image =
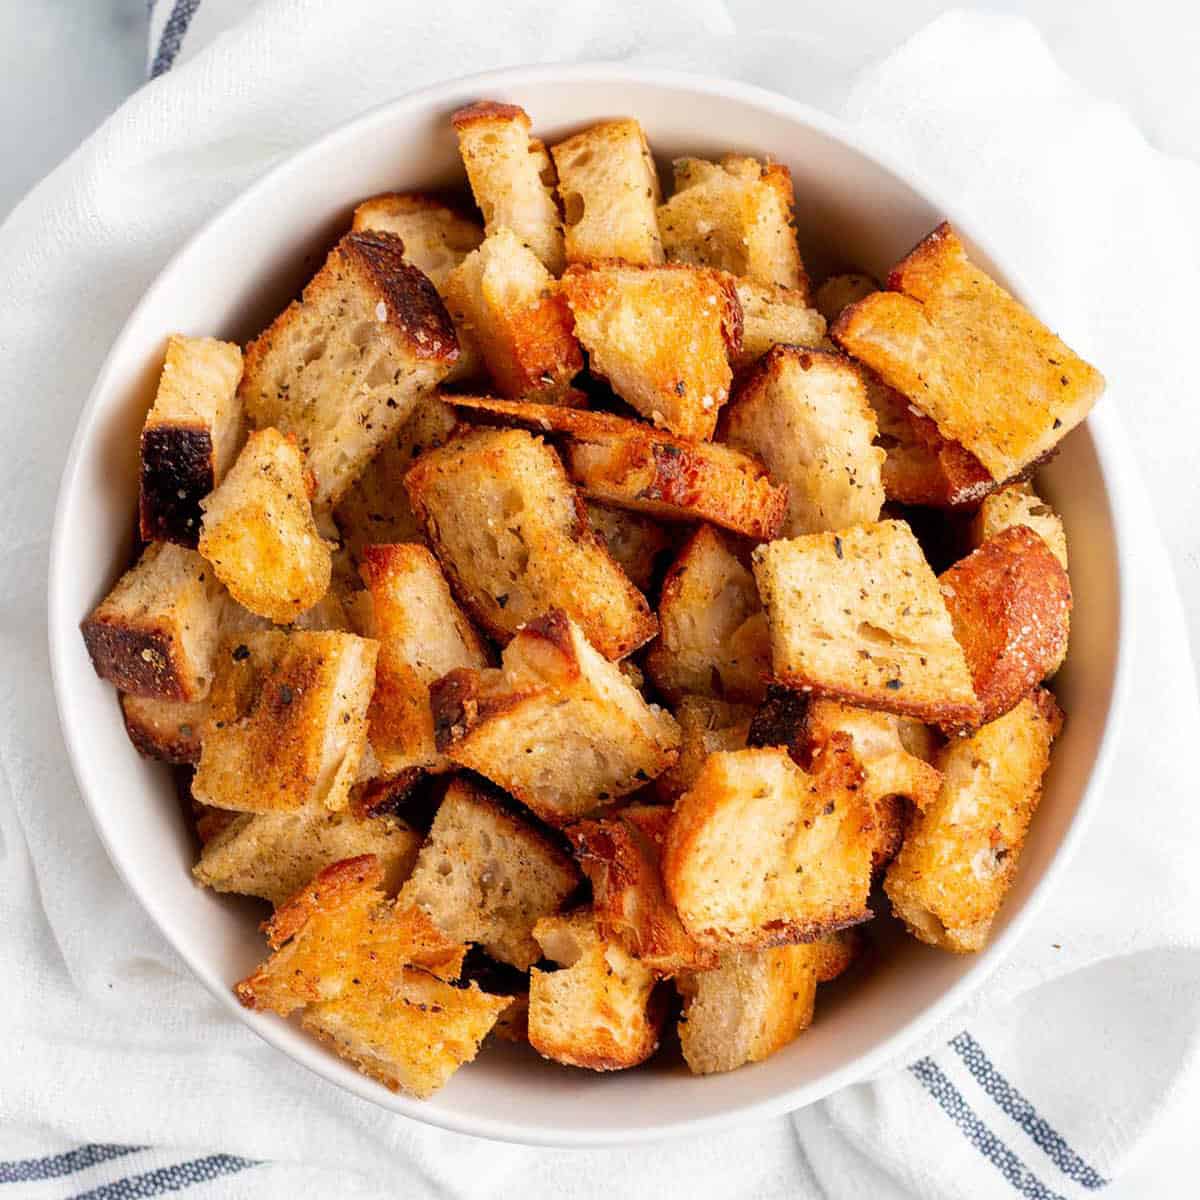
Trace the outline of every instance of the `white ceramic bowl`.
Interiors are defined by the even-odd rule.
[[[798,1108],[864,1077],[946,1016],[1000,961],[1035,911],[1049,902],[1050,886],[1098,797],[1119,704],[1119,651],[1129,614],[1121,584],[1121,508],[1116,443],[1103,404],[1042,474],[1041,486],[1067,522],[1076,599],[1071,656],[1055,687],[1069,716],[1017,877],[987,950],[970,958],[936,952],[891,929],[870,971],[821,990],[815,1026],[768,1062],[727,1074],[698,1079],[671,1062],[607,1076],[563,1069],[513,1047],[491,1047],[427,1103],[391,1094],[318,1046],[291,1023],[239,1008],[229,988],[265,954],[252,905],[200,889],[190,877],[194,846],[166,769],[140,759],[125,736],[114,690],[94,675],[77,627],[127,563],[136,497],[138,435],[170,331],[245,339],[263,327],[314,269],[360,199],[377,192],[444,185],[462,178],[447,115],[459,105],[484,96],[524,105],[547,143],[600,118],[636,114],[664,165],[674,156],[735,151],[776,157],[793,171],[802,249],[814,269],[853,263],[880,274],[943,218],[950,218],[983,263],[1020,296],[1022,288],[987,249],[986,235],[947,199],[933,196],[830,118],[758,88],[674,73],[593,66],[550,66],[467,78],[399,99],[336,130],[272,171],[202,229],[168,265],[132,315],[109,355],[79,424],[62,482],[53,541],[49,601],[51,655],[61,718],[76,777],[113,862],[161,929],[201,980],[242,1022],[319,1075],[392,1110],[439,1126],[500,1139],[559,1145],[594,1145],[693,1133]]]

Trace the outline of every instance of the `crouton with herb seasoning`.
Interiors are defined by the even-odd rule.
[[[673,540],[662,525],[646,517],[631,512],[589,501],[586,506],[589,523],[611,555],[636,587],[645,593],[655,578],[659,561]]]
[[[985,542],[1011,526],[1024,524],[1041,536],[1064,570],[1068,569],[1067,539],[1062,519],[1051,506],[1041,499],[1029,483],[1017,483],[1006,487],[984,499],[971,523],[969,537],[971,549],[977,549]]]
[[[752,706],[731,703],[701,695],[684,695],[672,712],[680,728],[681,737],[678,760],[655,781],[655,793],[663,803],[672,803],[692,786],[709,755],[716,752],[744,749],[749,743],[751,723],[756,711]]]
[[[207,700],[195,701],[174,701],[121,693],[120,700],[126,731],[132,743],[143,756],[179,765],[198,763],[200,754],[200,735],[208,710]]]
[[[816,348],[822,345],[826,334],[826,321],[817,310],[808,306],[807,297],[803,291],[738,278],[735,282],[738,299],[742,310],[742,343],[740,351],[734,356],[734,368],[742,370],[756,362],[777,344],[801,346]]]

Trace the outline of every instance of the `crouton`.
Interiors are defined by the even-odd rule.
[[[573,331],[571,315],[559,286],[536,255],[508,228],[498,228],[451,273],[445,285],[446,303],[455,322],[469,331],[499,391],[506,396],[569,404],[577,402],[569,385],[584,365],[579,344]]]
[[[195,549],[200,529],[200,500],[217,486],[236,456],[242,436],[242,407],[236,392],[242,372],[242,355],[239,346],[209,338],[191,338],[173,334],[168,340],[165,360],[154,401],[142,428],[140,447],[139,524],[143,541],[165,540]]]
[[[782,748],[768,748],[716,753],[708,758],[690,791],[677,801],[663,852],[663,873],[667,892],[685,929],[702,945],[753,948],[807,941],[870,918],[867,902],[871,876],[870,811],[860,795],[862,772],[843,744],[836,743],[819,759],[817,774],[805,773]]]
[[[618,669],[591,647],[580,628],[558,609],[525,626],[506,647],[500,671],[454,671],[430,688],[439,751],[493,781],[550,823],[561,824],[609,804],[653,779],[675,761],[680,731],[669,713],[648,704]]]
[[[212,806],[247,812],[295,811],[322,807],[333,812],[344,807],[358,770],[366,738],[366,714],[373,686],[378,643],[349,634],[329,632],[285,632],[271,630],[221,642],[209,711],[202,733],[202,754],[192,788],[197,799]]]
[[[704,696],[684,695],[674,712],[681,734],[678,761],[655,780],[655,792],[662,801],[671,803],[691,788],[710,754],[720,751],[740,750],[747,746],[755,710],[749,705],[734,704]]]
[[[585,507],[590,525],[610,554],[635,586],[643,593],[649,588],[655,576],[659,559],[671,543],[671,539],[661,525],[643,516],[593,502],[587,502]]]
[[[1103,391],[1104,379],[968,258],[964,247],[948,224],[941,225],[890,272],[887,291],[870,294],[843,311],[831,329],[833,337],[849,352],[866,363],[935,422],[942,435],[965,446],[997,481],[1006,481],[1049,453],[1082,420]]]
[[[694,158],[681,158],[674,163],[674,195],[659,209],[659,223],[667,259],[723,270],[758,283],[777,285],[807,294],[808,286],[792,223],[794,197],[790,172],[782,164],[729,154],[716,163]]]
[[[885,498],[880,471],[886,454],[873,444],[877,432],[876,420],[857,371],[841,354],[776,345],[741,384],[723,419],[725,438],[731,445],[761,456],[773,478],[788,485],[788,513],[781,532],[790,537],[877,520]]]
[[[601,265],[568,267],[561,283],[574,318],[576,335],[588,352],[590,372],[606,379],[615,392],[648,420],[675,433],[702,441],[712,438],[720,408],[728,398],[731,379],[730,357],[736,357],[741,347],[741,310],[733,281],[721,273],[677,266],[640,266],[611,263]]]
[[[120,701],[127,734],[138,752],[146,757],[176,764],[196,764],[200,756],[200,734],[208,709],[207,701],[172,701],[121,693]]]
[[[660,633],[644,660],[647,672],[661,692],[675,703],[685,692],[752,703],[762,698],[772,668],[767,622],[752,573],[736,556],[726,536],[708,525],[701,525],[688,541],[668,573],[663,586],[659,610]]]
[[[542,955],[531,933],[538,919],[555,914],[581,881],[571,857],[542,833],[466,780],[454,779],[447,790],[411,877],[401,891],[398,903],[419,906],[451,940],[478,943],[492,957],[526,971]]]
[[[664,258],[656,212],[661,196],[658,175],[642,128],[636,120],[627,118],[597,124],[551,147],[558,178],[558,191],[564,214],[566,262],[583,263],[606,259],[618,259],[637,264],[661,264]]]
[[[633,1067],[649,1058],[657,1049],[664,1008],[654,992],[655,975],[648,967],[629,956],[619,944],[606,941],[598,934],[590,911],[542,919],[533,932],[546,957],[559,964],[558,971],[532,970],[530,980],[528,1028],[529,1042],[540,1055],[563,1064],[601,1071]]]
[[[1068,556],[1066,535],[1061,517],[1039,497],[1029,483],[1017,483],[1009,486],[985,498],[971,523],[969,534],[971,548],[976,549],[1005,529],[1015,525],[1026,525],[1040,535],[1064,569],[1068,570]]]
[[[682,971],[711,969],[717,962],[716,951],[701,947],[686,933],[664,892],[660,866],[662,846],[671,817],[670,807],[649,805],[631,805],[606,818],[578,822],[566,828],[582,867],[593,886],[593,909],[597,932],[602,939],[620,944],[628,953],[663,977]]]
[[[939,577],[940,589],[953,624],[955,637],[962,647],[982,709],[982,722],[992,721],[1016,705],[1038,683],[1055,671],[1067,652],[1072,596],[1069,578],[1045,540],[1025,524],[1005,528]]]
[[[341,596],[332,587],[321,600],[295,618],[290,627],[295,630],[320,632],[322,631],[355,632],[346,607]]]
[[[831,982],[846,972],[863,951],[865,938],[860,927],[853,927],[840,930],[808,944],[814,953],[817,984]]]
[[[305,290],[301,300],[290,305],[265,332],[247,346],[240,392],[248,415],[258,428],[273,426],[296,437],[316,480],[315,504],[335,505],[380,447],[397,434],[417,401],[444,379],[459,357],[452,323],[434,287],[421,271],[405,262],[403,242],[390,234],[361,232],[344,235]]]
[[[808,306],[805,292],[738,278],[736,289],[743,316],[741,349],[733,363],[738,370],[744,369],[759,359],[777,344],[819,347],[826,336],[826,321],[819,312]]]
[[[479,224],[435,196],[419,193],[393,193],[373,197],[359,204],[354,211],[352,232],[384,232],[402,239],[405,260],[423,272],[441,294],[451,272],[483,241],[484,233]]]
[[[985,946],[996,914],[1014,878],[1021,849],[1040,796],[1051,745],[1062,727],[1062,714],[1050,693],[1040,688],[1005,715],[967,737],[951,739],[938,759],[944,782],[936,800],[914,815],[899,854],[889,867],[883,884],[895,911],[914,936],[927,943],[957,952],[975,952]]]
[[[564,265],[563,235],[560,216],[551,191],[552,184],[543,177],[549,165],[543,145],[530,137],[531,120],[520,107],[483,100],[454,112],[452,117],[461,155],[476,202],[483,215],[488,236],[505,227],[530,248],[553,275],[560,274]]]
[[[773,483],[759,459],[725,446],[679,438],[637,422],[600,412],[570,410],[544,405],[517,404],[485,398],[454,396],[454,403],[476,414],[482,413],[542,432],[568,435],[564,456],[568,471],[585,495],[600,502],[673,521],[706,521],[757,540],[770,539],[778,530],[786,514],[787,489]]]
[[[794,759],[802,765],[805,761],[805,747],[806,743],[805,724],[811,695],[772,681],[768,686],[763,701],[754,711],[747,733],[746,745],[753,748],[775,747],[787,749]]]
[[[774,675],[786,684],[861,705],[912,716],[952,729],[977,722],[980,710],[963,650],[954,637],[951,619],[932,571],[908,525],[898,521],[885,521],[760,545],[753,553],[753,569],[769,617]]]
[[[122,576],[109,594],[82,623],[81,631],[96,672],[121,690],[141,697],[173,701],[197,702],[207,696],[212,679],[221,617],[226,596],[209,564],[197,552],[167,543],[155,543],[147,547],[136,564]]]
[[[422,456],[405,476],[411,503],[458,595],[478,622],[495,637],[506,642],[523,624],[558,606],[582,626],[590,642],[609,658],[623,657],[651,638],[658,627],[644,597],[627,578],[591,529],[583,503],[570,483],[557,454],[540,440],[520,430],[481,429],[465,432]]]
[[[844,308],[879,290],[879,284],[875,279],[865,274],[850,272],[829,277],[816,290],[814,302],[816,308],[827,322],[833,323]]]

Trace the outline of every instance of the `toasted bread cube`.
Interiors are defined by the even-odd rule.
[[[1040,498],[1029,483],[1017,483],[1009,486],[985,498],[972,522],[969,533],[971,547],[975,549],[1004,530],[1015,525],[1026,525],[1040,535],[1064,569],[1068,570],[1068,555],[1066,535],[1061,517],[1044,501]]]
[[[896,520],[846,528],[837,533],[820,533],[760,546],[752,554],[755,576],[769,616],[774,676],[789,685],[864,706],[916,717],[952,729],[977,722],[980,710],[963,650],[954,637],[952,623],[936,579],[908,525]]]
[[[816,308],[827,322],[834,322],[844,308],[879,290],[879,283],[867,274],[851,272],[828,277],[816,291],[814,301]]]
[[[1067,574],[1043,538],[1026,525],[1017,524],[1001,531],[940,576],[940,589],[953,622],[955,636],[963,648],[983,710],[982,721],[991,721],[1008,711],[1060,665],[1068,644],[1072,594]]]
[[[554,611],[526,625],[506,647],[500,671],[454,671],[431,688],[438,748],[454,760],[493,781],[549,823],[561,824],[609,804],[655,778],[676,760],[680,732],[671,714],[648,704],[615,664],[608,662],[589,644],[582,630],[559,610]]]
[[[170,335],[165,360],[154,401],[142,429],[140,450],[139,525],[143,541],[166,540],[191,548],[196,546],[200,528],[200,501],[219,484],[236,456],[242,436],[242,407],[236,391],[242,374],[242,352],[237,345],[212,339]]]
[[[716,951],[699,946],[684,929],[665,894],[660,865],[663,844],[672,815],[669,806],[631,805],[603,819],[579,821],[566,829],[582,866],[593,886],[593,907],[596,929],[601,939],[621,945],[628,953],[663,977],[683,971],[712,969],[717,963]]]
[[[628,118],[597,124],[551,147],[558,178],[558,191],[564,214],[566,261],[570,263],[584,263],[607,259],[617,259],[636,264],[661,264],[664,259],[656,212],[661,196],[658,175],[642,128],[636,120]]]
[[[649,588],[655,576],[659,558],[671,543],[671,539],[661,525],[643,516],[589,501],[585,506],[590,525],[614,559],[637,588],[644,593]]]
[[[464,433],[421,457],[405,476],[409,497],[456,592],[478,622],[498,640],[507,641],[523,624],[558,606],[583,627],[589,640],[608,658],[622,657],[652,638],[657,626],[645,599],[624,574],[592,530],[583,503],[569,481],[557,454],[540,440],[521,430],[478,429]]]
[[[654,993],[655,975],[648,967],[629,956],[619,944],[604,940],[598,933],[591,912],[583,911],[544,919],[535,926],[534,935],[546,957],[561,965],[557,971],[533,970],[530,977],[528,1032],[530,1044],[544,1057],[563,1064],[601,1071],[623,1069],[639,1065],[656,1051],[664,1010]]]
[[[865,939],[861,928],[853,927],[840,930],[809,944],[815,954],[817,984],[831,982],[846,972],[863,951]]]
[[[839,354],[777,345],[760,362],[740,387],[723,420],[727,442],[761,457],[776,480],[787,484],[789,507],[782,534],[791,537],[877,520],[884,500],[881,470],[886,453],[873,444],[878,429],[857,370]]]
[[[718,752],[744,749],[748,744],[754,709],[749,705],[734,704],[704,696],[685,695],[673,712],[682,732],[678,761],[655,780],[655,792],[664,803],[672,803],[692,787],[709,755]]]
[[[777,344],[819,347],[826,336],[826,320],[817,310],[808,306],[806,294],[802,291],[769,284],[758,283],[745,279],[737,279],[736,289],[743,316],[741,349],[733,363],[740,371],[757,361]]]
[[[944,782],[936,800],[915,813],[900,852],[887,871],[884,886],[894,909],[913,935],[926,943],[957,952],[975,952],[986,944],[994,918],[1014,878],[1022,845],[1040,798],[1052,742],[1062,728],[1062,714],[1050,693],[1039,688],[1006,714],[964,738],[951,739],[938,759]]]
[[[667,891],[685,928],[702,945],[750,948],[809,941],[870,918],[867,902],[871,875],[870,810],[860,797],[861,770],[843,745],[835,745],[817,762],[817,774],[806,773],[780,747],[711,754],[689,792],[677,801],[665,845],[662,868]]]
[[[747,734],[746,745],[753,748],[776,747],[787,749],[793,758],[802,765],[807,761],[806,751],[807,737],[805,727],[810,700],[809,694],[772,681],[768,686],[762,703],[754,710]]]
[[[706,521],[757,540],[770,539],[784,520],[787,501],[786,488],[773,483],[759,459],[723,445],[676,437],[638,422],[604,413],[456,396],[453,403],[474,413],[481,413],[546,433],[567,434],[564,458],[572,477],[586,496],[604,503],[672,521]]]
[[[732,373],[729,360],[740,352],[741,341],[741,311],[733,281],[721,273],[677,266],[641,266],[612,263],[587,267],[573,264],[565,273],[561,282],[574,319],[576,335],[588,352],[590,371],[606,379],[618,395],[655,425],[701,441],[712,438],[719,410],[728,398]]]
[[[581,879],[570,856],[530,824],[465,780],[455,779],[447,790],[411,877],[400,893],[399,903],[419,906],[450,939],[478,943],[491,957],[526,971],[542,954],[532,935],[537,920],[557,913],[568,896],[576,889]]]
[[[871,367],[935,422],[943,437],[959,442],[980,460],[995,481],[1006,481],[1048,454],[1082,420],[1103,391],[1104,379],[968,258],[964,247],[948,224],[943,224],[918,245],[889,275],[888,291],[871,294],[843,311],[830,332],[845,349]]]
[[[484,232],[478,223],[435,196],[419,193],[392,193],[373,197],[359,204],[354,211],[352,232],[382,232],[398,236],[403,242],[405,260],[424,273],[440,293],[452,271],[483,241]]]
[[[790,172],[782,164],[729,154],[716,163],[694,158],[683,158],[674,162],[674,195],[659,209],[659,223],[667,259],[719,269],[758,283],[777,285],[807,294],[808,286],[792,223],[794,197]]]
[[[96,673],[122,691],[145,698],[192,702],[205,699],[212,681],[221,617],[227,597],[210,565],[197,552],[167,543],[152,543],[80,626]]]
[[[701,525],[687,542],[665,579],[659,609],[660,633],[644,660],[649,676],[668,699],[675,703],[686,693],[753,703],[762,698],[771,669],[770,643],[767,622],[752,573],[737,558],[726,537],[709,525]]]
[[[143,756],[175,764],[195,764],[200,760],[200,734],[208,711],[208,700],[192,702],[163,700],[121,693],[120,701],[127,734],[135,747]]]
[[[344,808],[356,777],[366,740],[366,715],[374,683],[377,643],[351,634],[331,632],[285,632],[272,630],[224,640],[220,649],[208,717],[202,733],[202,754],[192,788],[197,799],[212,806],[247,812],[270,812]]]
[[[812,1023],[816,991],[819,943],[770,947],[759,950],[728,950],[721,954],[718,967],[679,979],[679,989],[684,999],[678,1029],[684,1060],[695,1075],[729,1071],[749,1063],[763,1061],[792,1041]]]
[[[381,885],[386,894],[394,894],[413,869],[422,837],[402,822],[390,817],[360,818],[346,809],[337,813],[316,810],[291,813],[235,813],[225,827],[206,841],[192,875],[201,883],[217,891],[256,896],[280,906],[306,886],[320,872],[340,861],[373,854],[381,867]]]
[[[361,232],[344,235],[305,290],[245,351],[245,370],[240,389],[247,413],[258,429],[273,426],[295,436],[316,480],[315,503],[326,507],[337,503],[381,446],[397,434],[419,398],[431,392],[459,360],[454,327],[434,287],[421,271],[405,262],[402,240],[386,233]]]
[[[544,177],[549,166],[543,144],[530,137],[531,120],[525,111],[518,107],[484,100],[456,111],[452,117],[461,155],[476,202],[484,217],[486,233],[490,236],[503,227],[513,232],[520,241],[531,249],[551,273],[558,276],[564,265],[563,233],[551,186]]]
[[[582,354],[572,326],[571,314],[559,286],[536,255],[508,228],[498,228],[452,272],[445,285],[447,304],[454,321],[467,330],[477,345],[488,370],[501,394],[515,398],[527,397],[547,402],[576,403],[569,384],[583,367]]]

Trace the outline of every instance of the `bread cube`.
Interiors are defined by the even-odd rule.
[[[1062,714],[1050,693],[1040,688],[999,719],[962,738],[950,739],[938,760],[944,782],[936,800],[915,813],[899,854],[889,867],[883,883],[894,910],[915,937],[931,945],[960,953],[979,951],[986,944],[994,918],[1014,878],[1021,849],[1041,793],[1052,742],[1062,728]]]
[[[239,346],[212,338],[168,337],[165,361],[154,401],[142,429],[140,450],[139,523],[143,541],[165,540],[195,549],[200,530],[200,501],[218,485],[237,454],[243,432],[242,407],[236,391],[242,372],[242,355]]]
[[[381,447],[398,433],[419,398],[431,392],[459,360],[454,327],[435,288],[420,270],[405,262],[402,240],[387,233],[363,232],[344,235],[305,289],[301,300],[290,305],[247,349],[240,393],[251,421],[260,429],[271,426],[295,436],[316,481],[315,504],[334,506]]]
[[[862,360],[935,422],[942,435],[974,453],[995,481],[1006,481],[1048,454],[1082,420],[1103,391],[1104,379],[968,258],[966,250],[950,226],[943,223],[890,272],[887,291],[870,294],[840,313],[831,334],[850,353]]]
[[[635,586],[644,593],[649,588],[655,576],[659,559],[671,543],[671,539],[661,525],[643,516],[593,502],[587,502],[585,507],[590,525],[610,554]]]
[[[971,549],[976,549],[1004,530],[1015,525],[1025,525],[1041,536],[1064,570],[1068,570],[1068,556],[1066,535],[1061,517],[1040,498],[1029,483],[1017,483],[1009,486],[985,498],[971,523],[969,534]]]
[[[138,752],[146,757],[176,764],[196,764],[200,756],[200,735],[208,710],[207,700],[193,702],[164,700],[121,693],[120,701],[127,734]]]
[[[736,289],[743,316],[741,349],[734,359],[735,368],[741,370],[753,364],[777,344],[819,347],[825,339],[826,321],[817,310],[808,306],[806,294],[802,291],[738,278]]]
[[[192,789],[198,800],[216,807],[248,812],[336,811],[344,807],[358,771],[366,739],[366,714],[374,684],[377,643],[351,634],[330,632],[286,632],[271,630],[221,642],[209,712],[202,734],[202,753]]]
[[[402,239],[405,260],[423,272],[441,294],[451,272],[483,241],[484,231],[477,222],[435,196],[421,193],[392,193],[372,197],[356,206],[353,218],[352,232],[384,232]]]
[[[814,953],[817,984],[831,982],[846,972],[863,951],[865,938],[861,928],[854,927],[840,930],[808,944]]]
[[[691,789],[709,755],[721,751],[739,750],[746,748],[755,711],[750,705],[734,704],[700,695],[685,695],[673,711],[682,734],[678,761],[655,780],[655,792],[664,803],[672,803],[680,796]]]
[[[641,266],[613,263],[601,265],[568,267],[561,283],[574,318],[576,336],[588,352],[590,372],[606,379],[617,394],[656,426],[702,441],[712,438],[719,410],[728,398],[732,372],[729,360],[741,351],[741,311],[733,281],[716,272],[676,266]]]
[[[885,521],[775,542],[758,547],[753,554],[754,573],[769,616],[774,676],[791,686],[864,706],[916,717],[952,730],[978,721],[981,709],[972,687],[971,676],[936,579],[908,525],[898,521]]]
[[[836,320],[844,308],[879,290],[879,283],[870,276],[862,273],[850,272],[832,276],[826,279],[816,291],[814,301],[815,306],[825,320],[831,323]]]
[[[557,606],[583,627],[589,640],[608,658],[622,657],[650,639],[658,627],[645,599],[619,568],[592,530],[585,509],[552,448],[521,430],[480,429],[466,432],[422,456],[405,477],[410,500],[457,594],[477,621],[496,638],[505,642],[525,624]]]
[[[147,547],[136,564],[122,576],[109,594],[82,623],[81,631],[96,672],[124,692],[141,697],[172,701],[196,702],[207,696],[212,681],[221,617],[226,597],[211,567],[197,552],[167,543],[155,543]]]
[[[504,649],[502,670],[453,672],[430,688],[439,749],[452,759],[493,781],[551,824],[561,824],[610,804],[656,777],[676,760],[680,731],[669,713],[648,704],[615,664],[609,662],[589,644],[582,630],[561,611],[554,610],[526,625]]]
[[[624,1069],[638,1065],[657,1050],[664,1008],[654,993],[655,975],[648,967],[628,955],[618,944],[605,941],[597,932],[591,913],[586,910],[542,919],[533,932],[546,957],[560,965],[558,971],[532,970],[530,978],[528,1033],[531,1046],[544,1057],[563,1064],[601,1071]]]

